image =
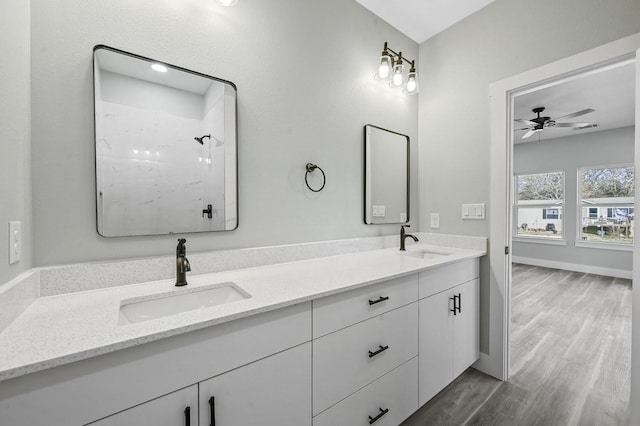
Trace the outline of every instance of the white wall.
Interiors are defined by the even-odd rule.
[[[0,0],[0,75],[0,264],[0,285],[32,267],[31,192],[30,162],[31,158],[30,133],[30,9],[28,1]],[[22,221],[22,260],[18,263],[9,266],[8,259],[9,221]]]
[[[460,215],[462,203],[488,202],[490,192],[489,181],[490,123],[488,89],[489,84],[545,64],[640,31],[640,2],[636,0],[603,1],[595,0],[541,0],[535,3],[535,12],[530,1],[520,0],[497,0],[464,20],[420,45],[419,143],[420,147],[419,170],[419,194],[420,230],[425,231],[483,236],[489,236],[489,221],[462,221]],[[489,305],[489,265],[486,257],[481,263],[481,350],[488,353]],[[440,212],[440,230],[430,230],[428,217],[431,212]],[[487,206],[487,215],[491,215],[491,206]]]
[[[403,95],[373,78],[384,41],[411,58],[417,58],[418,45],[353,1],[269,0],[242,0],[234,8],[221,8],[212,1],[100,0],[32,1],[33,172],[35,263],[39,266],[86,261],[171,254],[175,248],[177,235],[104,239],[96,234],[93,129],[92,48],[97,44],[104,44],[234,82],[238,86],[239,132],[239,229],[231,232],[186,235],[189,251],[269,245],[397,233],[397,225],[364,226],[362,215],[362,126],[368,122],[409,135],[413,141],[417,140],[417,98]],[[319,164],[327,175],[327,185],[321,193],[311,193],[304,184],[305,163]],[[413,175],[414,218],[417,214],[417,172]],[[417,146],[413,145],[414,170],[417,170]]]
[[[616,129],[576,135],[572,131],[572,136],[515,145],[514,154],[514,173],[533,173],[549,171],[565,171],[564,237],[567,241],[567,246],[561,246],[521,242],[513,242],[513,256],[584,266],[590,268],[614,269],[631,273],[632,267],[632,252],[593,248],[575,247],[574,243],[577,239],[577,173],[579,168],[590,166],[597,166],[633,163],[634,153],[634,126]]]

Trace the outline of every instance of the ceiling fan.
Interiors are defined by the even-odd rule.
[[[527,125],[527,127],[518,130],[528,130],[522,137],[522,139],[528,138],[534,134],[542,131],[547,128],[554,127],[565,127],[577,130],[588,128],[597,127],[597,124],[586,122],[575,122],[567,123],[559,122],[557,120],[568,119],[584,115],[596,111],[593,109],[589,108],[556,118],[541,116],[541,114],[545,109],[545,107],[537,107],[532,109],[533,114],[534,112],[538,116],[529,120],[525,119],[515,119],[515,121]]]

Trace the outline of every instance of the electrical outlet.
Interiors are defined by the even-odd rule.
[[[384,205],[376,205],[372,206],[372,216],[375,217],[385,217],[386,215],[386,206]]]
[[[430,216],[430,227],[433,228],[439,228],[439,222],[440,218],[439,217],[439,213],[431,213]]]
[[[21,222],[17,221],[10,221],[9,224],[9,264],[13,264],[20,261],[21,253]]]

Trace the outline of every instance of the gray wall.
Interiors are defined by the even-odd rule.
[[[490,122],[488,88],[491,83],[640,31],[640,0],[603,1],[599,0],[541,0],[535,3],[535,12],[530,0],[497,0],[471,16],[420,45],[419,144],[419,194],[420,230],[429,231],[429,212],[440,212],[440,229],[433,232],[489,236],[489,221],[461,221],[461,203],[488,202],[490,193],[489,180]],[[486,257],[481,263],[481,350],[488,352],[489,306],[489,265]],[[487,206],[487,215],[491,215],[491,206]]]
[[[514,156],[514,173],[532,173],[548,171],[565,171],[564,237],[567,241],[567,246],[559,246],[536,243],[514,242],[512,255],[516,256],[599,267],[632,271],[632,251],[606,250],[594,248],[575,247],[577,229],[577,170],[582,167],[633,163],[634,153],[634,127],[622,128],[542,141],[515,145]]]
[[[418,56],[418,45],[353,1],[271,0],[242,0],[233,8],[221,8],[212,1],[159,2],[155,0],[32,0],[33,184],[35,243],[35,264],[39,266],[87,261],[172,254],[175,249],[176,236],[101,238],[95,231],[95,198],[92,75],[92,46],[104,44],[232,81],[238,86],[239,133],[239,226],[238,231],[187,235],[189,251],[198,251],[382,235],[398,231],[395,225],[365,226],[362,215],[362,125],[369,123],[410,135],[417,142],[417,97],[405,96],[373,78],[384,41],[413,59]],[[326,188],[318,194],[309,192],[304,183],[305,163],[320,164],[327,176]],[[417,172],[413,173],[413,217],[417,217]],[[417,170],[417,144],[413,145],[414,170]]]
[[[29,1],[0,0],[0,27],[1,31],[0,44],[0,109],[0,285],[32,267],[30,147],[30,45]],[[18,264],[8,265],[8,221],[22,221],[22,259]]]

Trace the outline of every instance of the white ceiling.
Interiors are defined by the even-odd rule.
[[[355,0],[359,3],[415,41],[420,43],[451,26],[471,14],[493,2],[495,0]]]
[[[595,73],[574,78],[566,82],[516,97],[514,103],[514,118],[529,120],[537,116],[531,110],[536,107],[546,107],[541,116],[548,116],[552,119],[589,108],[596,111],[575,118],[558,120],[558,122],[587,122],[597,124],[596,128],[577,130],[570,128],[548,128],[525,139],[521,139],[527,130],[515,130],[515,143],[531,142],[611,129],[620,127],[633,126],[635,122],[635,63],[631,62]],[[527,126],[521,123],[515,122],[514,128],[519,129]]]

